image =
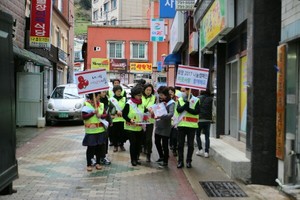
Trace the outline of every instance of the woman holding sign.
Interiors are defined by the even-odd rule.
[[[122,115],[125,120],[124,127],[125,131],[127,131],[128,139],[129,137],[130,147],[130,152],[131,162],[132,166],[136,166],[137,164],[141,164],[138,160],[139,155],[140,151],[143,133],[143,126],[142,122],[144,114],[144,107],[142,103],[142,96],[143,88],[137,86],[131,89],[131,97],[127,102],[124,107]]]
[[[161,103],[156,105],[157,106],[153,106],[153,111],[155,114],[155,132],[154,130],[155,136],[155,144],[159,155],[159,159],[158,162],[163,162],[158,164],[163,167],[168,165],[169,151],[168,144],[168,140],[170,136],[171,128],[171,120],[173,116],[174,112],[175,102],[170,96],[169,92],[169,88],[165,86],[162,86],[158,88],[159,99]],[[163,110],[159,113],[158,110]]]
[[[106,143],[107,138],[106,133],[104,120],[107,116],[106,112],[105,114],[104,104],[99,102],[100,97],[100,93],[93,94],[89,94],[89,99],[84,103],[84,107],[82,109],[82,116],[84,121],[85,131],[85,136],[82,143],[83,146],[87,146],[86,154],[87,166],[87,171],[92,171],[92,159],[96,154],[96,166],[95,166],[97,170],[101,170],[102,168],[100,164],[100,158],[105,157]]]
[[[178,129],[178,163],[177,168],[181,168],[185,165],[183,164],[184,156],[184,148],[185,138],[187,135],[187,142],[188,148],[186,160],[186,167],[191,168],[192,157],[194,149],[194,144],[195,132],[198,128],[198,124],[200,109],[199,99],[191,94],[190,88],[181,88],[182,96],[178,99],[176,111],[177,111],[174,117],[174,124]]]
[[[114,96],[109,99],[110,103],[109,113],[111,114],[113,124],[110,130],[110,135],[112,143],[114,147],[114,148],[113,152],[117,152],[120,145],[120,151],[125,151],[124,144],[126,140],[125,134],[123,133],[124,131],[124,119],[122,116],[122,110],[124,109],[126,102],[126,97],[125,97],[121,95],[122,91],[122,87],[119,85],[113,87]]]

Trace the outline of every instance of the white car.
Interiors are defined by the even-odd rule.
[[[81,111],[84,103],[86,99],[85,95],[79,95],[78,92],[77,85],[75,84],[68,84],[64,85],[60,85],[55,88],[50,96],[48,96],[49,101],[48,101],[46,113],[46,124],[50,126],[52,122],[67,121],[82,121],[82,115]]]
[[[131,97],[131,87],[125,84],[122,83],[120,84],[122,88],[126,93],[126,97],[129,98]],[[109,83],[109,90],[112,90],[113,89],[113,85],[110,81]]]

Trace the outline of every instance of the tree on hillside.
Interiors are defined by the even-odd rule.
[[[83,7],[81,8],[85,8],[83,9],[87,10],[91,9],[91,0],[80,0],[79,4]]]

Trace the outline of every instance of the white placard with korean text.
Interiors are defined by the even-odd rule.
[[[167,115],[168,113],[166,109],[166,105],[165,107],[164,103],[158,103],[160,104],[155,104],[152,106],[151,107],[153,111],[155,116],[158,117],[160,117],[164,115]]]
[[[204,90],[206,89],[209,75],[209,69],[204,68],[200,68],[191,66],[179,65],[178,68],[176,79],[175,86],[179,87],[192,88],[190,89]]]
[[[107,79],[106,70],[104,69],[100,69],[96,70],[90,70],[79,72],[75,74],[76,83],[78,88],[78,93],[81,94],[86,94],[109,90],[109,87]]]

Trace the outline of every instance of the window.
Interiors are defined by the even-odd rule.
[[[117,25],[117,19],[113,19],[112,21],[111,19],[111,25]]]
[[[60,12],[62,12],[62,8],[63,4],[62,6],[62,0],[58,0],[58,3],[57,8],[58,8]]]
[[[131,59],[147,60],[148,58],[147,56],[148,52],[148,46],[147,42],[131,42],[130,45],[130,59]]]
[[[96,21],[98,20],[98,10],[97,10],[93,12],[93,20]]]
[[[117,7],[117,0],[112,0],[111,3],[111,10],[118,8]]]
[[[108,3],[105,3],[104,6],[104,13],[107,13],[108,11]]]
[[[118,41],[110,41],[108,42],[107,43],[107,57],[110,58],[124,58],[124,42]]]
[[[59,48],[61,48],[61,35],[60,31],[58,31],[56,32],[57,46]]]

